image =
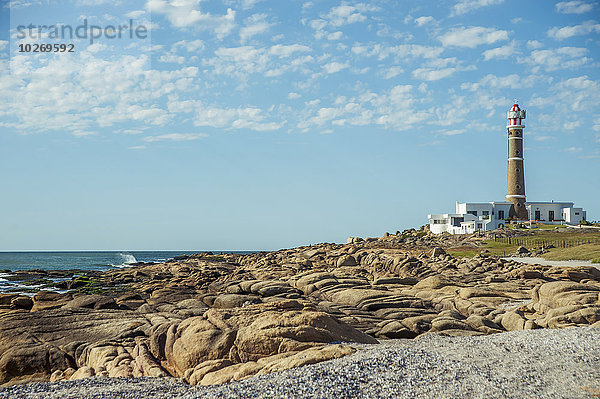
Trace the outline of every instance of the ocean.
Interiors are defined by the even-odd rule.
[[[180,255],[199,253],[205,251],[101,251],[79,252],[0,252],[0,292],[33,292],[38,286],[30,284],[23,284],[23,280],[16,278],[11,272],[37,269],[46,270],[95,270],[99,271],[117,268],[122,268],[138,262],[163,262]],[[224,252],[246,254],[252,251],[226,251]],[[223,253],[220,251],[212,251],[216,253]]]

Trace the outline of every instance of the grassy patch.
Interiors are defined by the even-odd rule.
[[[600,263],[600,244],[585,244],[569,248],[554,248],[542,256],[548,260],[592,260],[593,263]]]

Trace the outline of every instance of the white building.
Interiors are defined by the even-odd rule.
[[[513,202],[456,203],[455,213],[449,214],[432,214],[428,215],[430,230],[436,234],[447,232],[453,234],[468,234],[478,231],[487,231],[496,229],[505,225],[505,219],[508,217]],[[536,221],[553,224],[566,224],[577,225],[586,218],[586,212],[581,208],[575,208],[573,202],[529,202],[525,204],[531,221]]]
[[[523,160],[523,121],[526,116],[525,110],[521,110],[516,101],[507,113],[508,165],[506,202],[466,203],[456,203],[455,214],[428,214],[430,229],[433,233],[469,234],[478,231],[494,230],[505,225],[505,219],[524,221],[538,221],[546,223],[559,224],[565,223],[575,225],[586,219],[586,212],[581,208],[574,208],[573,202],[527,202],[525,194],[525,182]]]

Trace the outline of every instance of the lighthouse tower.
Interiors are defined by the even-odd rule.
[[[525,206],[526,197],[525,190],[523,151],[523,130],[524,128],[523,121],[526,117],[526,110],[521,110],[516,100],[511,109],[507,114],[508,124],[507,123],[508,139],[508,167],[507,194],[506,196],[507,202],[513,202],[509,213],[509,217],[524,220],[528,219],[528,213]]]

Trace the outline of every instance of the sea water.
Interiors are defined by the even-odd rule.
[[[177,256],[202,252],[204,251],[103,251],[75,252],[0,252],[0,292],[13,291],[20,288],[26,288],[30,291],[36,287],[21,285],[19,281],[8,281],[12,271],[41,269],[42,270],[70,270],[101,271],[110,269],[127,267],[138,262],[164,262]],[[230,251],[230,253],[251,253],[247,251]],[[213,253],[224,253],[219,251]]]

